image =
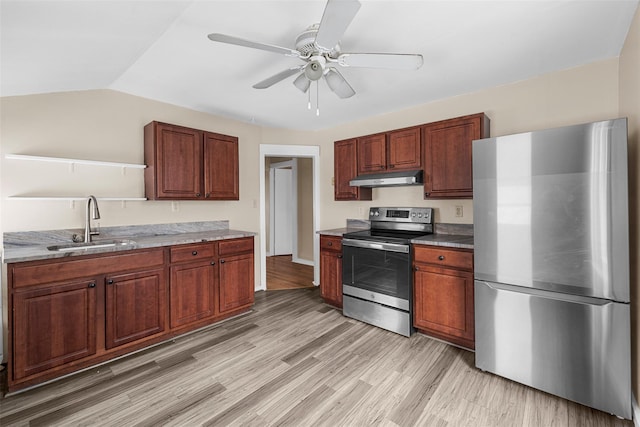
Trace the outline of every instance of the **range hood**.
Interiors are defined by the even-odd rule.
[[[419,185],[423,184],[423,170],[411,170],[409,171],[404,171],[373,174],[367,174],[358,176],[349,182],[349,186],[366,187],[381,187],[398,186]]]

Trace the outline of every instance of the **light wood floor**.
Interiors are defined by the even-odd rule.
[[[322,304],[317,289],[257,292],[254,311],[146,351],[38,388],[0,400],[0,425],[119,426],[219,426],[236,425],[259,426],[366,426],[373,425],[396,426],[628,426],[632,423],[479,371],[474,366],[474,354],[419,335],[406,338],[342,316],[341,312]]]
[[[305,288],[314,288],[313,282],[314,276],[313,266],[305,265],[292,262],[292,255],[276,256],[266,257],[267,290],[298,289]]]

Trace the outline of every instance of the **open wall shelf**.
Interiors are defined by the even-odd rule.
[[[98,166],[117,167],[137,169],[142,169],[146,168],[146,165],[142,164],[122,163],[80,159],[64,158],[54,157],[11,154],[5,154],[6,159],[18,160],[37,161],[58,163],[91,165]]]

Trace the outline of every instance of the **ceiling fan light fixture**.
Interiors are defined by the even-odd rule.
[[[304,93],[306,93],[308,90],[310,86],[311,82],[307,77],[305,73],[301,73],[294,81],[293,83],[298,89]]]

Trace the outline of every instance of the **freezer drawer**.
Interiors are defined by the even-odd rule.
[[[481,370],[491,372],[541,390],[631,420],[630,323],[630,308],[628,304],[593,298],[575,296],[515,286],[491,283],[475,280],[476,366]]]

